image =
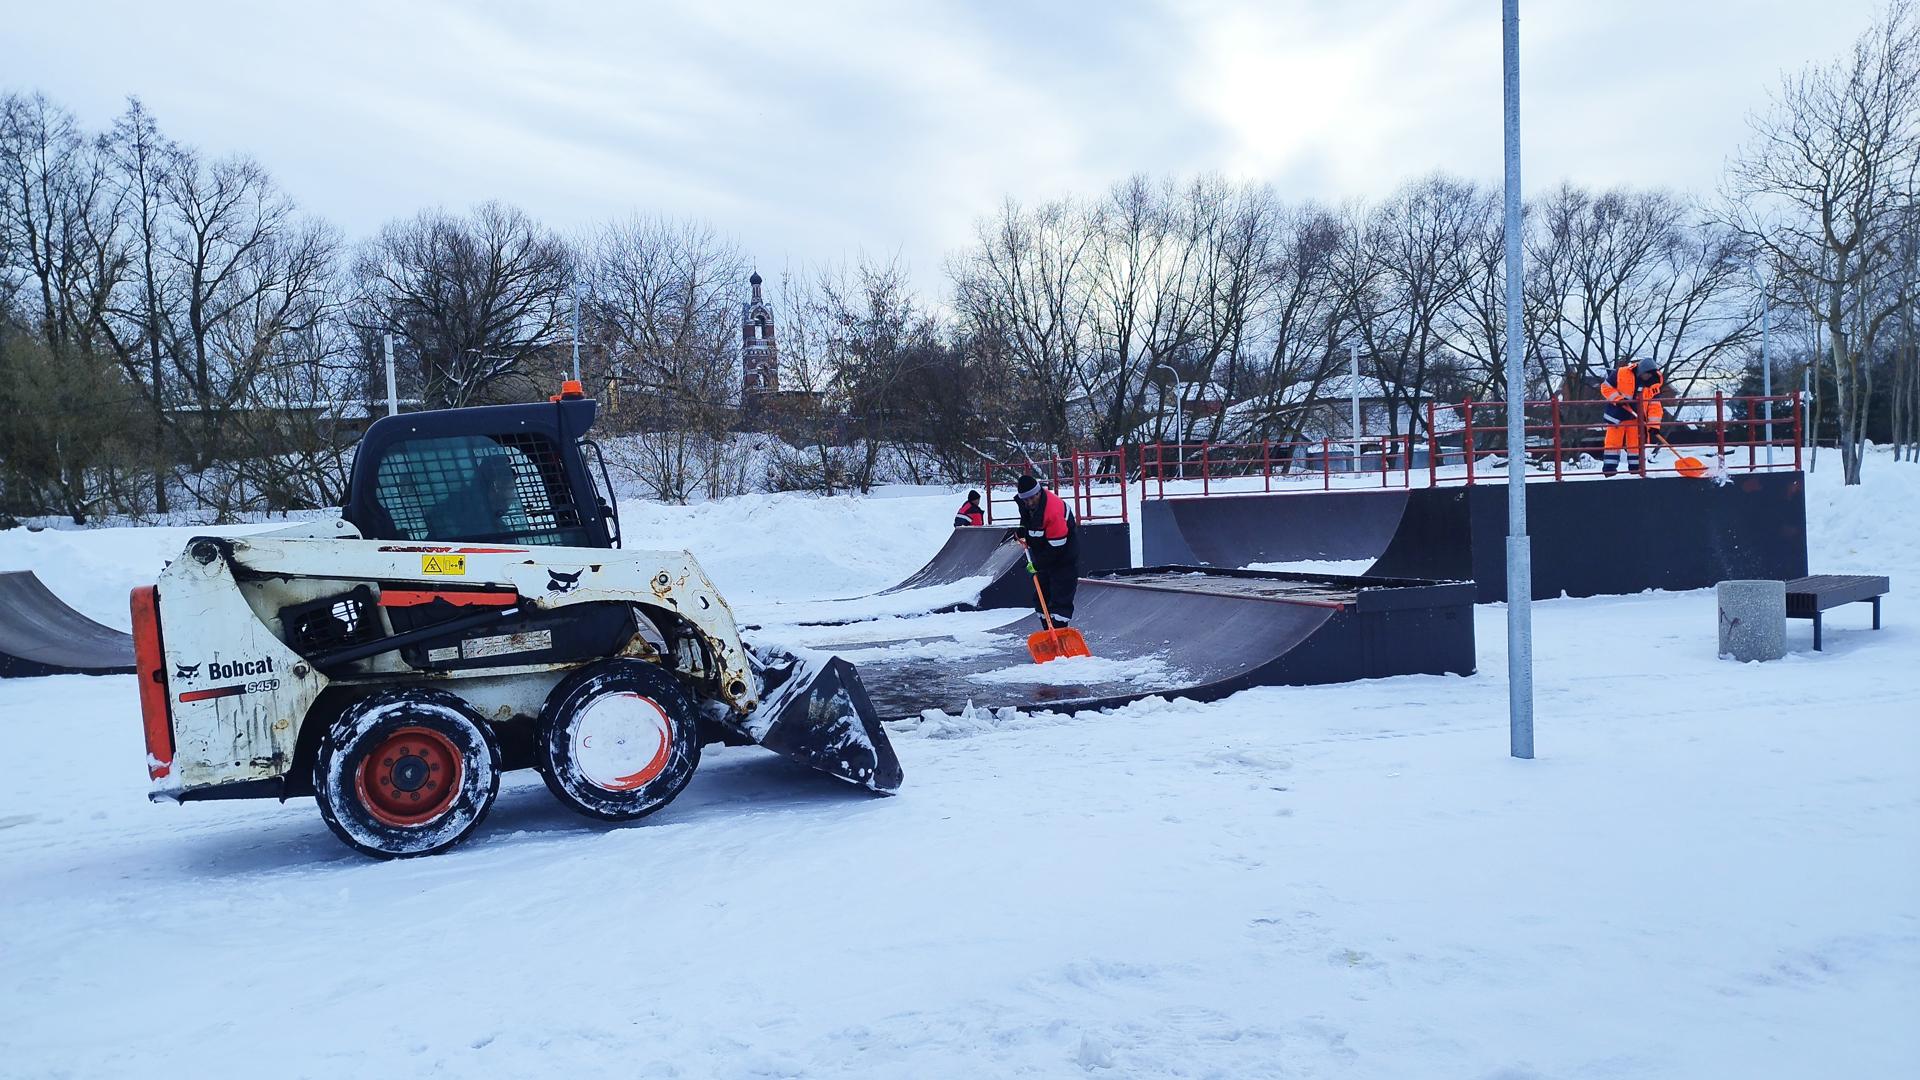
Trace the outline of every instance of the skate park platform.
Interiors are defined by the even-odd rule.
[[[26,677],[57,674],[108,674],[133,673],[135,665],[131,636],[91,620],[61,601],[30,571],[0,572],[0,677]]]
[[[1212,700],[1253,686],[1321,684],[1408,674],[1472,674],[1475,670],[1471,584],[1166,566],[1114,571],[1081,580],[1073,625],[1084,634],[1095,656],[1033,664],[1025,640],[1040,622],[1032,613],[985,628],[903,635],[881,641],[816,637],[808,647],[830,649],[855,665],[879,715],[887,720],[915,716],[928,707],[956,713],[968,707],[1040,709],[1064,712],[1107,707],[1150,696]]]
[[[1736,475],[1725,483],[1668,475],[1528,484],[1527,530],[1531,537],[1534,599],[1626,594],[1652,589],[1691,590],[1738,578],[1794,579],[1807,574],[1805,478],[1797,469]],[[1368,575],[1474,581],[1479,602],[1505,601],[1506,484],[1478,483],[1470,486],[1177,496],[1143,500],[1141,516],[1143,562],[1229,567],[1312,560],[1373,560]]]

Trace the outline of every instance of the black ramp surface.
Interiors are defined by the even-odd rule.
[[[903,581],[882,591],[882,595],[948,584],[976,577],[988,577],[997,585],[1017,566],[1024,575],[1024,562],[1019,544],[1008,541],[1008,528],[988,526],[953,528],[943,546],[928,563]],[[1007,606],[1007,604],[984,604],[980,606]]]
[[[1300,492],[1154,499],[1143,502],[1143,562],[1148,565],[1188,564],[1222,567],[1243,567],[1253,563],[1377,559],[1390,547],[1408,504],[1409,490],[1381,491]]]
[[[72,673],[93,674],[132,673],[135,664],[131,636],[88,619],[61,601],[30,571],[0,572],[0,678]]]
[[[1184,567],[1126,571],[1082,580],[1074,625],[1084,633],[1098,660],[1033,666],[1024,640],[1040,623],[1030,615],[983,633],[842,645],[834,650],[856,665],[880,716],[887,718],[911,717],[930,707],[955,712],[969,706],[1073,710],[1112,705],[1155,694],[1209,700],[1255,685],[1300,685],[1408,673],[1469,673],[1473,672],[1472,585],[1208,570]]]
[[[949,586],[972,579],[985,579],[977,594],[937,605],[938,610],[1025,607],[1034,603],[1034,591],[1020,544],[1010,538],[1010,525],[951,528],[941,548],[928,563],[904,580],[871,596],[892,596],[916,590]],[[1080,525],[1080,562],[1082,574],[1124,568],[1132,564],[1129,526],[1121,522],[1101,522]],[[803,621],[813,624],[854,621],[877,617],[874,613],[862,609],[860,602],[870,598],[864,596],[814,602],[835,606],[828,615]]]

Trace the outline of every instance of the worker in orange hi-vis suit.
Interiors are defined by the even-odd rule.
[[[1658,398],[1664,387],[1664,379],[1656,361],[1650,357],[1621,364],[1601,383],[1600,390],[1607,403],[1603,414],[1606,422],[1604,475],[1613,476],[1623,462],[1630,473],[1640,470],[1643,429],[1648,433],[1657,432],[1663,417],[1663,407]]]

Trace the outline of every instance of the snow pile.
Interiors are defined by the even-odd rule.
[[[1285,572],[1345,576],[1364,576],[1372,567],[1376,560],[1369,559],[1347,560],[1330,560],[1299,560],[1247,564],[1247,569],[1268,572]]]
[[[614,827],[566,812],[531,772],[507,776],[496,808],[468,845],[434,859],[374,864],[329,835],[310,800],[148,805],[135,687],[130,677],[0,680],[0,719],[9,749],[0,778],[0,1074],[113,1078],[154,1072],[157,1047],[196,1076],[724,1076],[1893,1077],[1919,1074],[1920,898],[1920,617],[1899,599],[1920,580],[1920,469],[1874,457],[1864,489],[1842,490],[1826,460],[1808,488],[1813,571],[1893,574],[1885,630],[1870,632],[1864,605],[1829,613],[1826,653],[1812,654],[1808,623],[1789,624],[1790,659],[1746,666],[1717,660],[1712,591],[1548,601],[1534,605],[1539,760],[1506,757],[1504,607],[1476,609],[1481,675],[1252,690],[1212,704],[1149,699],[1100,714],[931,713],[891,726],[907,775],[899,797],[880,799],[756,748],[711,747],[682,798],[642,824]],[[738,606],[866,591],[898,581],[940,546],[949,496],[922,492],[895,499],[748,498],[690,507],[627,508],[635,539],[693,549]],[[0,568],[33,569],[82,610],[111,613],[198,529],[0,534]],[[956,639],[1006,613],[945,616]]]
[[[1140,685],[1166,685],[1183,681],[1182,674],[1170,670],[1166,662],[1156,656],[1126,661],[1093,656],[1059,658],[1039,664],[1030,663],[968,675],[970,679],[981,682],[1065,686]]]

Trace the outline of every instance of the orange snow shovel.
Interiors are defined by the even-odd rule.
[[[1022,545],[1026,560],[1026,567],[1034,584],[1045,628],[1029,635],[1027,641],[1030,653],[1035,663],[1043,663],[1065,657],[1083,657],[1092,655],[1082,633],[1077,629],[1069,627],[1056,628],[1053,623],[1030,551],[1023,541]]]
[[[1679,451],[1658,431],[1649,429],[1653,437],[1675,455],[1674,470],[1687,478],[1705,478],[1709,471],[1708,466],[1698,458],[1680,455]]]

